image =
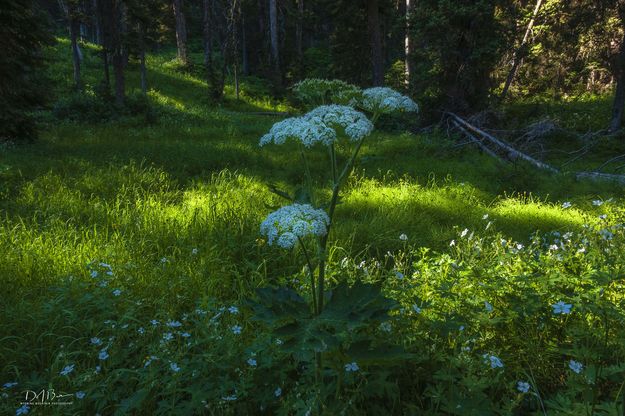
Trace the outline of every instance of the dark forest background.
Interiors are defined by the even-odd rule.
[[[284,97],[293,83],[306,78],[336,78],[361,86],[387,85],[407,93],[421,104],[425,120],[435,120],[444,109],[470,115],[514,98],[538,97],[558,100],[585,94],[614,94],[612,120],[604,127],[613,132],[620,130],[625,102],[625,1],[607,0],[459,0],[85,0],[5,0],[0,11],[0,41],[4,52],[0,64],[1,137],[16,141],[33,137],[35,130],[30,113],[59,99],[50,95],[42,68],[47,64],[41,49],[61,38],[69,38],[72,51],[74,89],[80,91],[91,88],[100,98],[124,107],[127,94],[125,72],[128,65],[140,65],[143,94],[150,88],[144,56],[175,47],[178,70],[199,74],[207,81],[206,98],[216,102],[223,98],[225,85],[232,84],[238,97],[241,80],[246,79],[265,85],[274,97]],[[86,42],[96,45],[101,64],[101,79],[97,85],[86,85],[80,73]]]

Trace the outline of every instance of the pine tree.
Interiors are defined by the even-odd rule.
[[[44,46],[52,43],[53,39],[49,33],[48,21],[35,0],[4,0],[0,12],[0,74],[0,140],[22,141],[35,139],[36,131],[31,112],[41,106],[44,102],[46,89],[42,73],[44,62],[42,51]]]

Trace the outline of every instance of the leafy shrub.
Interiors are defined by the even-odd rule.
[[[103,97],[90,93],[74,93],[57,101],[52,110],[53,115],[58,119],[72,122],[87,123],[101,123],[119,119],[123,117],[139,117],[149,124],[156,122],[158,114],[148,98],[140,94],[131,94],[126,97],[124,106],[120,107]]]

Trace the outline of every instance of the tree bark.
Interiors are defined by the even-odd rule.
[[[67,7],[67,16],[69,23],[69,29],[72,53],[74,86],[77,91],[81,88],[81,55],[78,44],[78,33],[80,29],[80,23],[78,19],[78,10],[74,1],[69,1]]]
[[[279,48],[278,31],[277,0],[269,0],[269,14],[270,36],[271,53],[272,61],[274,69],[278,75],[280,70]]]
[[[120,6],[120,0],[102,0],[104,4],[103,10],[105,11],[104,18],[105,23],[109,30],[110,36],[110,49],[112,57],[112,62],[115,81],[115,100],[117,105],[123,105],[125,100],[125,84],[124,65],[122,40],[120,30],[121,11]]]
[[[177,46],[177,56],[182,65],[186,66],[189,62],[188,58],[187,43],[187,35],[186,22],[185,17],[183,11],[183,0],[173,0],[172,4],[175,18],[175,26]]]
[[[410,0],[406,0],[405,6],[406,8],[405,50],[405,84],[407,88],[410,88],[411,82],[411,75],[413,74],[412,55],[412,50],[411,33],[410,16],[412,9],[413,2]]]
[[[139,23],[138,31],[139,33],[139,44],[140,74],[141,89],[143,96],[147,95],[147,70],[145,60],[145,29],[143,23]]]
[[[507,77],[504,87],[500,96],[500,100],[504,100],[520,66],[522,62],[523,55],[525,55],[524,50],[527,46],[532,29],[539,11],[542,5],[543,0],[537,0],[532,16],[529,22],[527,27],[522,41],[520,46],[516,50],[513,55],[513,61],[512,66]]]
[[[378,0],[367,0],[367,7],[368,29],[370,37],[371,56],[372,68],[372,82],[374,86],[381,86],[384,82],[384,70],[382,46],[382,41],[379,16],[379,5]]]
[[[245,20],[243,12],[241,12],[241,46],[242,70],[242,74],[245,76],[249,75],[249,68],[248,53],[247,44],[246,31]]]
[[[297,5],[298,9],[296,25],[296,37],[295,41],[297,61],[298,61],[298,65],[301,65],[303,61],[303,28],[304,6],[304,0],[297,0]]]
[[[616,87],[614,100],[613,102],[612,117],[610,122],[609,131],[612,132],[618,131],[621,127],[624,111],[625,113],[625,36],[624,36],[621,43],[615,65],[614,73],[616,81]]]

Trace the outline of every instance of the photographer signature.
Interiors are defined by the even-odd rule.
[[[42,389],[41,391],[27,390],[24,393],[24,401],[20,404],[36,405],[56,404],[54,405],[70,404],[74,402],[71,400],[75,394],[61,393],[62,392],[56,393],[54,389]]]

